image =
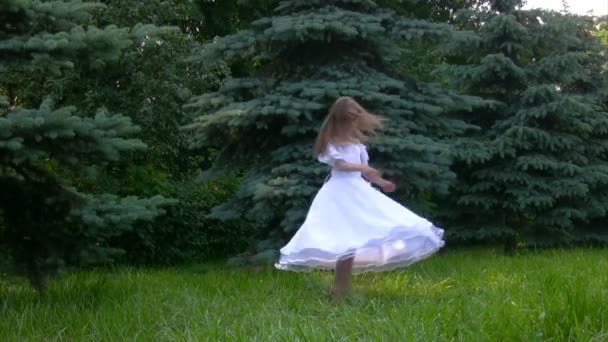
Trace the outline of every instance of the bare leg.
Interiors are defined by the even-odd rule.
[[[334,295],[338,298],[342,297],[350,288],[352,283],[352,269],[354,258],[354,256],[349,256],[340,259],[336,262],[335,275],[335,282],[333,290]]]

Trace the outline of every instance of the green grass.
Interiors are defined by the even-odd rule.
[[[302,274],[281,272],[270,269],[257,271],[205,265],[179,268],[146,270],[127,268],[76,273],[52,282],[45,296],[40,297],[24,284],[0,280],[0,341],[81,340],[124,341],[330,341],[557,341],[608,341],[608,250],[547,251],[510,257],[489,251],[468,250],[436,256],[402,271],[356,276],[354,294],[342,301],[333,300],[327,295],[332,279],[331,273],[321,272]]]

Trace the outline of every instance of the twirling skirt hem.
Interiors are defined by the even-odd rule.
[[[343,253],[335,253],[313,248],[307,248],[295,253],[281,254],[279,262],[275,264],[275,267],[280,270],[299,272],[309,272],[315,270],[333,270],[337,261],[343,259],[349,258],[354,256],[355,260],[352,271],[353,274],[359,274],[369,272],[381,272],[390,271],[409,266],[430,256],[436,252],[446,244],[442,241],[443,234],[443,230],[432,225],[431,230],[434,236],[420,236],[405,238],[397,231],[385,238],[372,240],[361,246],[348,249],[348,251]],[[408,240],[413,240],[415,239],[423,239],[422,247],[413,251],[407,250],[400,254],[397,254],[385,261],[380,262],[358,261],[356,256],[362,251],[373,249],[378,249],[388,245],[401,243],[405,246],[409,246]]]

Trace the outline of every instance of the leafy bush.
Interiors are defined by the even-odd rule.
[[[125,250],[122,261],[135,264],[173,264],[186,261],[205,261],[232,255],[244,249],[250,242],[256,231],[241,221],[222,222],[208,217],[211,209],[231,197],[241,181],[235,177],[204,183],[200,183],[190,178],[183,180],[172,180],[152,165],[136,165],[124,168],[110,169],[95,180],[95,186],[112,189],[121,194],[144,196],[149,193],[161,194],[165,197],[175,199],[176,203],[166,209],[167,213],[153,222],[147,222],[136,225],[133,230],[124,233],[111,241],[111,245]]]

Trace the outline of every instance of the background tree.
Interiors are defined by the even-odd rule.
[[[441,139],[458,134],[467,126],[442,114],[453,110],[468,109],[481,103],[474,98],[454,95],[432,84],[422,83],[391,73],[391,63],[403,52],[397,41],[415,42],[424,39],[435,39],[448,32],[447,26],[401,17],[372,1],[357,1],[283,1],[275,10],[275,15],[254,21],[249,29],[221,38],[206,46],[194,60],[242,60],[255,66],[257,72],[250,77],[233,77],[226,80],[218,91],[194,97],[189,105],[199,117],[193,126],[197,133],[197,146],[213,146],[220,150],[209,175],[228,170],[247,170],[246,177],[234,199],[214,210],[213,216],[224,219],[245,217],[252,220],[266,223],[271,237],[289,236],[302,222],[311,198],[327,173],[327,169],[315,162],[311,155],[311,145],[328,107],[338,96],[353,96],[367,107],[390,119],[384,135],[372,144],[374,160],[393,177],[405,176],[400,182],[401,194],[407,196],[410,205],[423,209],[430,194],[445,192],[455,175],[449,170],[449,146]],[[273,246],[263,243],[265,249]]]
[[[207,41],[219,36],[229,35],[234,33],[241,29],[245,29],[251,22],[267,15],[271,14],[273,10],[281,0],[227,0],[223,1],[199,0],[194,2],[197,9],[200,14],[201,29],[199,31],[201,35],[202,41]]]
[[[102,29],[88,25],[93,12],[102,8],[101,4],[76,1],[34,1],[28,2],[5,0],[0,3],[0,19],[3,23],[0,33],[0,91],[2,95],[0,114],[0,240],[3,253],[7,253],[13,271],[25,274],[38,289],[42,289],[47,277],[66,267],[105,262],[121,252],[107,245],[109,238],[131,227],[136,220],[151,220],[163,211],[159,207],[169,202],[161,197],[142,199],[131,197],[120,197],[104,193],[82,193],[77,179],[92,177],[96,165],[117,160],[121,152],[141,150],[146,146],[140,141],[126,137],[138,131],[129,118],[121,115],[111,115],[103,108],[84,112],[74,106],[66,105],[70,95],[64,86],[80,76],[74,70],[85,70],[92,74],[102,73],[116,61],[124,50],[133,44],[141,44],[161,29],[151,26],[138,25],[131,29],[108,26]]]
[[[89,74],[78,73],[80,79],[70,84],[71,102],[80,108],[94,108],[101,105],[113,112],[125,113],[142,129],[138,135],[148,147],[147,153],[135,153],[127,155],[119,162],[110,164],[98,173],[102,175],[86,185],[92,189],[110,191],[125,196],[148,196],[159,194],[179,200],[179,204],[167,208],[167,214],[152,222],[138,222],[134,228],[112,239],[112,244],[127,251],[121,261],[142,264],[170,264],[192,260],[199,261],[224,257],[242,248],[252,237],[242,233],[246,226],[237,222],[228,224],[207,218],[210,209],[230,196],[239,180],[233,177],[214,182],[196,183],[194,173],[209,165],[213,149],[190,149],[191,133],[180,128],[193,120],[189,113],[182,109],[193,92],[206,92],[218,88],[220,79],[232,73],[231,67],[220,61],[210,61],[206,64],[188,61],[187,57],[200,48],[200,42],[216,35],[221,28],[207,21],[203,13],[210,16],[232,11],[234,17],[239,19],[241,9],[224,7],[203,9],[204,2],[167,1],[163,2],[137,1],[135,7],[132,1],[106,0],[107,9],[96,13],[92,20],[99,26],[115,25],[128,27],[143,22],[161,27],[171,24],[172,29],[151,37],[141,44],[134,44],[125,49],[111,70],[90,77],[85,83],[81,80]]]
[[[589,82],[576,85],[580,91],[585,91],[597,97],[602,112],[608,113],[608,40],[606,20],[608,17],[590,17],[579,17],[578,35],[585,43],[588,50],[587,55],[588,61],[585,65],[587,74],[589,78]],[[593,196],[588,199],[589,207],[593,210],[588,221],[583,224],[578,225],[574,237],[576,242],[595,245],[600,244],[605,246],[608,242],[608,234],[605,222],[608,215],[605,209],[605,204],[608,199],[605,197],[608,189],[603,185],[597,185],[591,189]],[[606,161],[607,156],[603,154],[598,156]],[[598,146],[597,151],[602,151],[602,146]],[[598,132],[601,128],[602,127],[598,127]]]
[[[501,105],[492,110],[475,111],[468,116],[468,122],[482,127],[479,135],[473,136],[459,149],[455,169],[460,179],[452,197],[457,201],[445,221],[456,223],[449,236],[455,240],[503,240],[507,250],[512,251],[520,241],[529,245],[567,245],[581,239],[576,232],[583,222],[595,217],[605,217],[605,186],[608,179],[608,166],[606,157],[608,117],[601,106],[597,90],[605,77],[597,73],[602,49],[590,33],[592,28],[584,18],[550,12],[517,10],[519,3],[504,0],[486,11],[464,10],[457,13],[456,22],[459,28],[477,31],[477,38],[459,35],[448,48],[453,66],[448,68],[452,82],[467,93],[498,101]]]
[[[454,15],[458,10],[465,9],[477,9],[488,6],[494,2],[494,0],[400,0],[396,1],[392,0],[380,0],[377,2],[380,6],[391,8],[401,15],[430,21],[440,23],[450,23]]]

